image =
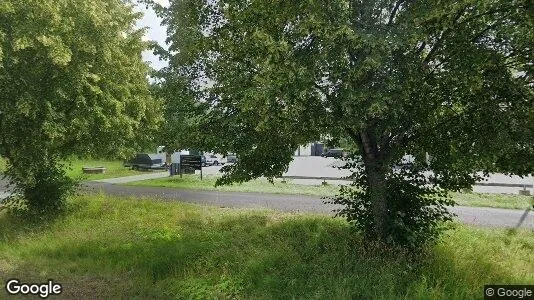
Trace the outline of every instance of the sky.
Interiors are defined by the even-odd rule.
[[[156,15],[154,11],[150,8],[147,9],[145,5],[141,4],[137,4],[136,10],[143,13],[144,15],[142,19],[138,20],[137,25],[140,28],[146,27],[145,40],[150,40],[158,42],[161,46],[165,46],[166,32],[166,28],[160,24],[160,19]],[[158,59],[151,51],[145,51],[143,54],[143,59],[149,62],[153,68],[158,70],[167,65],[167,63]],[[169,4],[168,0],[157,0],[155,1],[166,8]]]

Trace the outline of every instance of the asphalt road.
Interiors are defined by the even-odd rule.
[[[351,173],[347,170],[336,168],[342,165],[342,161],[332,158],[327,158],[312,156],[296,156],[290,164],[287,171],[282,175],[287,176],[322,177],[339,178],[349,176]],[[509,184],[520,185],[528,185],[527,189],[534,195],[534,176],[529,176],[522,178],[518,176],[509,176],[502,174],[490,174],[483,183],[491,185],[477,185],[473,186],[473,191],[479,193],[517,194],[523,187],[510,187],[504,186]],[[203,174],[218,174],[221,166],[211,166],[203,169]],[[320,184],[321,180],[315,180],[311,179],[305,180],[298,180],[293,180],[294,183],[303,184]],[[337,184],[346,184],[346,181],[332,181],[328,183]]]
[[[222,207],[266,209],[270,209],[287,212],[307,212],[334,215],[333,210],[341,207],[330,204],[324,204],[323,200],[314,196],[247,193],[235,193],[212,191],[183,190],[170,188],[125,186],[117,185],[105,182],[90,182],[84,184],[83,189],[90,192],[103,192],[113,195],[141,198],[156,198],[164,200],[184,202]],[[467,207],[452,207],[451,211],[455,213],[460,221],[464,223],[479,226],[509,228],[515,227],[520,221],[525,212],[520,210]],[[525,218],[520,227],[534,229],[534,211],[530,211]],[[9,194],[5,189],[6,181],[0,178],[0,199]],[[163,176],[163,174],[150,176]]]
[[[84,185],[84,190],[91,192],[102,192],[113,195],[140,198],[154,198],[172,201],[177,201],[221,207],[239,208],[270,209],[286,212],[301,212],[327,214],[334,215],[333,211],[341,206],[330,204],[325,204],[321,198],[315,196],[244,193],[209,191],[185,190],[170,188],[125,186],[103,183],[91,182]],[[467,224],[488,227],[513,228],[517,225],[525,212],[520,210],[467,207],[452,207],[451,211],[455,213],[460,221]],[[530,211],[522,223],[521,228],[534,229],[534,212]]]

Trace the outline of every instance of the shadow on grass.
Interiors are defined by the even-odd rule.
[[[68,211],[54,215],[40,217],[36,217],[22,210],[5,207],[0,207],[0,242],[3,242],[25,236],[31,234],[43,233],[50,230],[53,225],[64,218],[68,213]]]
[[[484,240],[471,242],[469,230],[454,232],[453,238],[420,255],[413,255],[405,253],[385,254],[366,245],[344,221],[325,217],[303,216],[290,216],[264,212],[241,212],[201,208],[190,205],[136,202],[113,200],[81,203],[76,213],[61,225],[49,227],[38,236],[22,242],[17,238],[11,238],[0,243],[0,259],[8,246],[12,248],[8,257],[20,263],[5,276],[18,277],[32,276],[42,280],[49,278],[60,280],[65,284],[65,296],[89,295],[107,297],[208,298],[355,298],[363,299],[422,298],[480,298],[483,284],[515,281],[515,275],[505,269],[505,265],[495,263],[494,258],[501,259],[498,244],[483,251],[477,250]],[[11,224],[15,231],[21,224]]]
[[[63,209],[50,214],[29,213],[25,208],[26,204],[19,196],[11,197],[4,199],[0,204],[0,242],[5,241],[30,234],[34,234],[43,233],[52,229],[52,226],[61,222],[70,215],[74,214],[83,210],[86,206],[88,202],[82,195],[79,183],[70,196],[71,200],[75,198],[75,201],[67,201]]]

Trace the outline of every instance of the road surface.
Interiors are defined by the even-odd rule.
[[[234,193],[211,191],[182,190],[169,188],[124,186],[113,184],[167,176],[167,172],[161,172],[123,178],[104,180],[100,182],[89,182],[84,185],[85,190],[96,192],[101,191],[114,195],[119,195],[140,198],[138,197],[157,198],[165,200],[180,201],[205,205],[212,205],[222,207],[249,208],[263,208],[289,212],[306,212],[328,214],[333,214],[332,211],[341,207],[330,204],[324,204],[322,199],[313,196],[295,195],[259,194],[249,193]],[[455,213],[460,221],[467,224],[492,227],[515,227],[523,215],[525,211],[516,210],[489,208],[461,207],[454,207],[450,210]],[[527,214],[520,227],[534,229],[534,211]],[[0,179],[0,200],[10,194],[5,188],[7,181]]]
[[[90,192],[102,192],[113,195],[141,198],[155,198],[164,200],[184,202],[221,207],[265,209],[271,209],[286,212],[302,212],[326,214],[333,214],[333,210],[340,208],[341,206],[330,204],[325,204],[321,198],[315,196],[297,195],[264,194],[256,193],[244,193],[209,191],[185,190],[171,188],[151,187],[124,186],[106,183],[91,182],[85,184],[84,189]],[[466,207],[451,207],[451,209],[461,222],[473,225],[491,227],[512,228],[516,226],[523,215],[524,211],[519,210],[488,208]],[[534,212],[529,212],[522,223],[521,228],[534,229]]]
[[[314,177],[341,178],[351,175],[350,171],[343,169],[337,169],[343,163],[338,159],[313,156],[296,156],[292,161],[283,176],[301,176]],[[524,188],[515,186],[516,187],[504,186],[509,184],[518,185],[526,185],[528,190],[534,195],[534,176],[529,176],[522,178],[518,176],[509,176],[502,174],[490,174],[488,178],[481,183],[491,185],[477,185],[473,186],[473,192],[482,193],[517,194]],[[312,179],[293,179],[292,183],[315,185],[320,184],[322,180]],[[212,174],[219,174],[220,166],[212,166],[203,168],[203,173],[207,175]],[[334,184],[348,184],[348,181],[336,180],[330,180],[329,183]]]

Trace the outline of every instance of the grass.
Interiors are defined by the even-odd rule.
[[[67,169],[67,175],[72,178],[76,178],[84,180],[96,180],[100,179],[120,177],[142,174],[146,172],[132,170],[129,168],[123,166],[123,162],[116,160],[104,160],[82,159],[70,159]],[[101,166],[106,167],[106,172],[102,174],[83,174],[81,169],[85,166],[90,167],[94,167]]]
[[[452,193],[452,198],[456,201],[458,205],[466,206],[483,207],[503,208],[510,209],[525,209],[530,206],[532,207],[534,204],[534,196],[528,196],[505,194],[494,194],[472,193]]]
[[[244,192],[311,195],[318,196],[331,196],[336,194],[338,190],[338,186],[330,184],[325,186],[321,185],[301,185],[291,183],[291,180],[287,180],[287,183],[282,183],[280,179],[276,180],[274,185],[263,179],[255,180],[241,184],[236,184],[229,186],[214,187],[215,181],[218,177],[212,175],[205,176],[202,182],[198,175],[184,175],[182,179],[177,176],[128,183],[125,185],[167,187],[174,188],[204,190],[214,190],[232,192]],[[94,180],[127,176],[143,174],[145,172],[132,170],[124,167],[122,161],[104,160],[78,159],[72,159],[70,162],[70,168],[67,169],[68,176],[84,180]],[[461,206],[487,207],[513,209],[524,209],[534,204],[534,197],[530,196],[526,196],[503,194],[461,193],[451,193],[454,200]],[[102,174],[83,174],[81,168],[85,166],[103,166],[107,168],[106,173]],[[0,157],[0,174],[6,168],[5,160]]]
[[[75,158],[69,160],[65,162],[66,164],[65,168],[68,176],[72,178],[83,180],[94,180],[127,176],[143,174],[145,172],[132,170],[123,166],[123,162],[118,160],[106,160],[84,159],[79,159]],[[106,167],[106,172],[102,174],[83,174],[82,169],[85,166],[90,167],[94,167],[101,166]],[[6,164],[5,159],[0,157],[0,173],[4,172],[6,168]]]
[[[58,221],[34,226],[0,211],[0,283],[14,277],[29,282],[45,282],[50,278],[63,284],[64,298],[137,298],[188,299],[223,298],[268,299],[314,298],[333,299],[461,299],[482,298],[483,284],[534,284],[534,233],[530,231],[511,232],[502,230],[476,229],[461,226],[447,232],[440,244],[417,257],[401,252],[388,256],[366,246],[344,221],[323,216],[286,214],[267,211],[237,210],[144,200],[123,199],[97,195],[72,198],[70,213]],[[6,295],[2,288],[0,298]]]
[[[321,196],[334,196],[338,191],[340,187],[330,184],[325,186],[321,185],[301,185],[291,183],[291,180],[287,180],[287,183],[282,183],[280,179],[275,180],[274,184],[269,183],[266,179],[260,179],[240,184],[236,184],[229,186],[225,186],[215,187],[215,181],[219,176],[205,176],[201,182],[199,175],[183,175],[183,179],[178,176],[154,179],[128,183],[125,185],[142,186],[148,186],[202,190],[214,190],[230,192],[246,192],[265,193],[288,194],[297,194]],[[489,207],[513,209],[524,209],[534,204],[532,196],[509,195],[499,194],[465,193],[451,193],[452,198],[461,206]]]
[[[227,185],[215,187],[215,181],[220,176],[214,175],[203,176],[203,180],[200,180],[200,175],[183,175],[183,177],[177,176],[139,181],[124,184],[126,185],[139,186],[150,186],[200,190],[205,190],[210,191],[214,190],[226,192],[240,192],[263,193],[286,194],[317,195],[315,196],[331,196],[336,194],[340,187],[331,184],[327,185],[304,185],[294,184],[289,180],[284,184],[281,179],[276,179],[273,184],[265,179],[258,179],[239,184]]]
[[[6,160],[4,158],[0,157],[0,173],[3,173],[6,169]]]

